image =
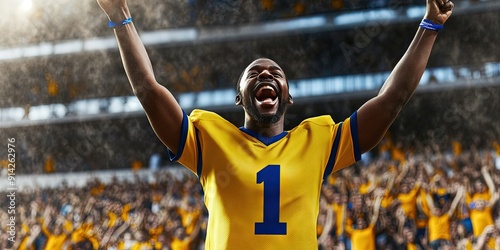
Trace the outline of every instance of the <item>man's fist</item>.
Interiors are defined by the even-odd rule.
[[[434,23],[443,25],[451,15],[454,5],[450,0],[427,0],[427,2],[426,13],[424,18],[430,20]]]

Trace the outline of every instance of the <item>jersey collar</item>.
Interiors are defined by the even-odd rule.
[[[238,128],[245,133],[253,137],[261,142],[267,146],[268,146],[276,142],[285,137],[288,133],[289,132],[285,131],[275,136],[269,137],[267,137],[256,132],[252,130],[243,127]]]

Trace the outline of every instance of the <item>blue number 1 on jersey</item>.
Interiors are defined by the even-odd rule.
[[[257,184],[263,183],[264,187],[263,219],[263,222],[255,222],[255,235],[286,235],[286,222],[279,222],[280,212],[280,165],[268,165],[257,173]]]

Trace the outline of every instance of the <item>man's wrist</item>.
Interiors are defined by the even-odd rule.
[[[107,14],[109,21],[113,22],[114,23],[119,23],[124,20],[130,17],[131,17],[131,15],[127,7],[123,7],[110,13],[107,13]]]
[[[132,17],[128,17],[130,18],[127,18],[119,22],[114,22],[110,20],[108,23],[108,26],[111,28],[118,28],[128,24],[132,23]]]
[[[421,22],[419,26],[424,29],[435,31],[438,31],[443,29],[445,27],[441,24],[438,24],[430,19],[424,18]]]

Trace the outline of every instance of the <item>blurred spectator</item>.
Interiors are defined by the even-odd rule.
[[[371,217],[368,217],[368,214],[361,214],[351,219],[355,220],[351,224],[347,225],[346,230],[348,237],[350,237],[353,250],[374,249],[376,245],[375,241],[376,235],[375,226],[378,220],[379,213],[380,207],[381,196],[376,194],[375,202],[370,207],[374,211],[370,211]]]
[[[45,173],[52,173],[56,171],[55,165],[55,161],[52,155],[51,154],[47,154],[45,157],[45,163],[44,167]]]
[[[460,187],[451,203],[441,204],[435,204],[432,197],[429,195],[426,196],[428,205],[430,209],[428,214],[429,218],[428,226],[429,236],[429,245],[433,250],[437,250],[441,249],[445,246],[452,246],[451,237],[451,223],[452,217],[459,202],[462,197],[464,191],[462,187]]]
[[[161,163],[161,155],[158,153],[154,153],[150,156],[149,163],[149,169],[155,171],[160,167]]]

